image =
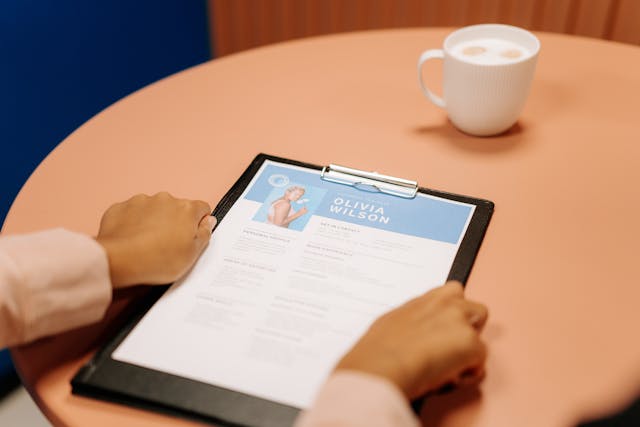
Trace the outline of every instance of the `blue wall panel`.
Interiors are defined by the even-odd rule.
[[[4,221],[7,210],[21,186],[41,160],[68,134],[98,112],[124,96],[156,80],[193,65],[206,61],[210,56],[205,0],[111,0],[98,2],[82,0],[1,0],[0,6],[0,224]]]
[[[0,5],[0,224],[4,221],[7,211],[22,185],[44,157],[71,132],[98,112],[129,93],[166,76],[209,59],[210,53],[205,0],[110,0],[97,2],[82,0],[1,0]],[[7,353],[0,353],[0,371],[8,369],[10,363]]]

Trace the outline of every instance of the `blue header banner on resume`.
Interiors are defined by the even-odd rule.
[[[272,199],[282,190],[283,195],[290,188],[304,188],[307,196],[301,200],[310,206],[309,214],[393,232],[425,238],[453,244],[457,244],[475,206],[430,196],[418,196],[411,200],[379,193],[366,192],[355,188],[322,180],[319,171],[307,171],[292,167],[282,166],[270,163],[264,166],[246,194],[245,199],[261,203],[266,205],[272,203]]]

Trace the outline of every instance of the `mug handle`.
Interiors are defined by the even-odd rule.
[[[437,106],[442,108],[446,108],[445,101],[440,97],[436,95],[427,88],[423,80],[422,73],[422,68],[425,62],[431,59],[444,59],[444,54],[443,50],[439,49],[433,49],[425,51],[421,54],[417,65],[418,75],[418,79],[423,93],[431,102]]]

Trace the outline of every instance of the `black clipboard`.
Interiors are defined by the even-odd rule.
[[[129,405],[204,422],[228,426],[277,427],[292,425],[300,410],[294,407],[266,400],[253,396],[170,374],[114,360],[110,356],[153,304],[167,288],[155,288],[139,306],[139,312],[113,337],[96,354],[88,363],[81,368],[71,381],[72,393]],[[458,280],[465,285],[486,231],[494,209],[494,204],[490,201],[418,187],[416,182],[415,191],[426,194],[474,205],[475,209],[448,276],[448,280]],[[248,185],[266,160],[318,170],[328,169],[316,165],[263,154],[259,154],[217,205],[212,214],[220,222]]]

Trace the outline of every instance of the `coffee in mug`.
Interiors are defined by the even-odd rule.
[[[525,103],[533,76],[540,46],[538,39],[531,33],[518,27],[496,24],[484,24],[462,28],[450,34],[445,40],[443,49],[428,50],[421,55],[418,64],[419,82],[426,97],[436,105],[445,109],[454,125],[465,133],[481,136],[494,135],[508,130],[516,121]],[[443,98],[438,97],[427,88],[422,78],[422,67],[425,62],[433,58],[443,59]]]
[[[525,57],[530,56],[530,54],[526,48],[510,41],[496,38],[482,38],[461,43],[453,47],[452,52],[457,59],[470,62],[477,64],[492,65],[504,64],[517,61]]]

